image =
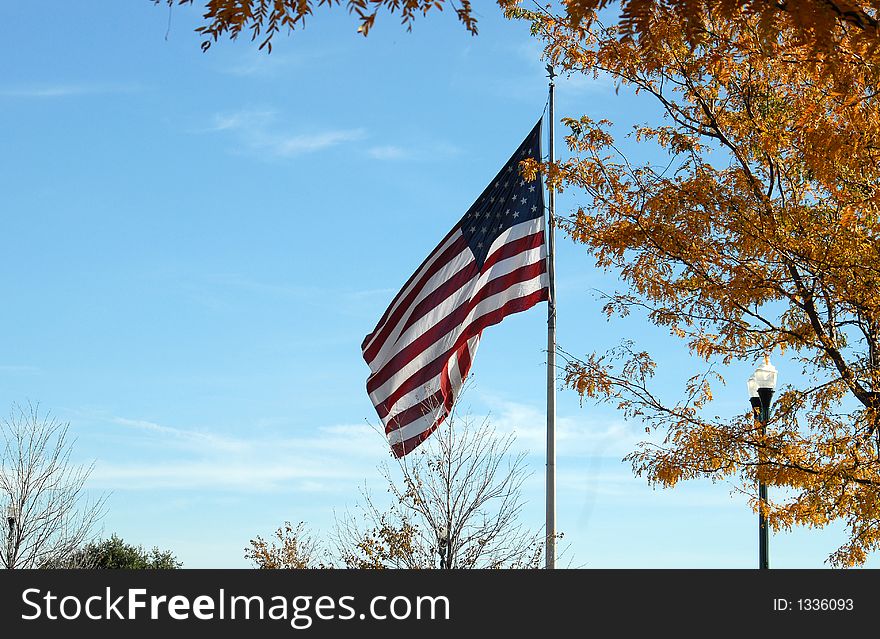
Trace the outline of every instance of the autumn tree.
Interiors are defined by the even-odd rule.
[[[92,466],[77,465],[71,461],[72,443],[68,436],[68,424],[40,412],[38,406],[32,405],[25,407],[14,405],[10,416],[0,420],[2,438],[0,456],[0,504],[4,516],[0,544],[0,565],[7,568],[37,568],[48,565],[66,565],[82,546],[94,538],[96,526],[103,514],[105,496],[89,501],[85,486]]]
[[[719,21],[746,13],[752,16],[768,38],[773,39],[781,31],[786,31],[820,52],[832,53],[839,41],[839,30],[846,29],[852,41],[864,56],[876,59],[880,42],[879,1],[851,2],[843,0],[625,0],[568,0],[563,2],[560,16],[574,26],[590,22],[598,11],[619,6],[621,33],[627,36],[646,34],[650,31],[653,12],[661,7],[678,14],[689,38],[698,37],[704,17],[711,15]],[[366,36],[381,13],[396,16],[409,30],[416,18],[450,8],[468,32],[477,35],[477,19],[470,0],[162,0],[153,0],[156,4],[179,5],[197,4],[203,7],[204,23],[196,29],[204,38],[202,46],[205,50],[224,35],[235,40],[243,31],[270,51],[274,35],[282,31],[290,32],[303,27],[316,8],[343,6],[356,17],[357,31]],[[506,11],[522,4],[519,0],[496,0],[497,5]]]
[[[510,16],[532,20],[533,32],[545,42],[547,59],[564,73],[607,74],[622,88],[661,107],[665,121],[634,124],[633,137],[642,158],[656,155],[662,159],[648,163],[622,153],[610,122],[585,117],[564,119],[571,158],[544,169],[553,188],[577,190],[584,204],[559,225],[594,256],[598,267],[616,272],[627,289],[608,295],[605,311],[610,317],[640,313],[684,343],[702,368],[674,398],[660,396],[653,378],[657,366],[650,354],[629,340],[609,352],[568,359],[564,381],[583,396],[609,400],[657,434],[628,457],[636,472],[665,487],[695,477],[736,479],[776,530],[845,521],[850,538],[829,557],[834,566],[860,565],[880,543],[880,436],[877,426],[880,392],[880,299],[878,292],[880,151],[879,66],[859,57],[845,25],[833,33],[841,43],[842,74],[827,74],[813,46],[786,28],[770,39],[759,16],[747,10],[705,16],[696,26],[673,9],[654,7],[639,38],[629,37],[619,24],[604,25],[595,15],[580,23],[547,11],[511,11]],[[775,352],[802,368],[778,396],[766,437],[752,415],[714,416],[709,408],[725,367],[737,362],[752,363]],[[759,504],[754,489],[758,479],[776,489],[769,502]],[[849,91],[839,92],[843,74]]]
[[[277,529],[271,538],[265,539],[259,535],[252,539],[245,549],[244,557],[258,569],[310,569],[327,567],[321,557],[326,551],[315,536],[306,526],[304,522],[300,522],[294,527],[290,522],[286,522]]]

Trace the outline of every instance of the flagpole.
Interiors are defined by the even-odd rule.
[[[556,376],[555,366],[556,352],[556,302],[555,279],[555,193],[554,187],[548,187],[548,272],[549,286],[548,319],[547,394],[547,454],[546,477],[546,569],[556,569],[556,506],[555,502],[556,482],[555,468]],[[556,74],[552,65],[548,64],[547,68],[549,80],[549,162],[555,161],[554,137],[555,119],[554,111],[555,81]]]

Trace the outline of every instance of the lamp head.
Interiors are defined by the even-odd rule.
[[[756,389],[768,389],[771,391],[775,391],[777,380],[777,369],[769,362],[769,357],[765,356],[765,361],[755,372],[753,376],[756,384]]]
[[[750,399],[756,399],[759,397],[758,392],[758,385],[756,380],[754,374],[749,377],[747,381],[748,392]]]

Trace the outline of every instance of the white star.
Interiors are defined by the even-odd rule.
[[[520,184],[521,187],[525,185],[525,181],[521,179]]]
[[[470,232],[475,232],[476,230],[476,228],[477,227],[473,226],[469,228]]]
[[[518,218],[519,214],[519,212],[515,212],[513,216],[513,218]]]
[[[534,192],[535,188],[535,186],[533,185],[531,185],[529,190],[531,191],[529,192]]]
[[[490,200],[491,203],[494,203],[495,199],[494,197],[491,197]]]
[[[482,243],[478,243],[477,247],[480,248],[484,247],[483,246],[483,243],[481,242]]]
[[[536,212],[537,210],[537,206],[535,205],[534,204],[531,208],[532,212]]]
[[[521,197],[521,204],[526,204],[527,200],[524,196],[522,199]]]

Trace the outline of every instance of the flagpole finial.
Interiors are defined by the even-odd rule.
[[[553,83],[554,79],[557,75],[555,71],[554,66],[549,63],[546,65],[546,69],[548,73],[548,77],[550,78],[551,85]]]

